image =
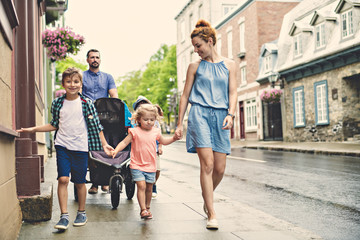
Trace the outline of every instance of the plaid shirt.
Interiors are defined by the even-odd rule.
[[[100,123],[96,110],[91,100],[85,97],[79,93],[81,99],[83,115],[87,125],[88,133],[88,145],[89,151],[98,151],[103,150],[99,134],[103,130],[103,126]],[[60,127],[59,126],[60,110],[62,108],[66,94],[54,100],[52,103],[51,111],[52,117],[50,124],[56,128]],[[56,132],[55,135],[56,138]]]

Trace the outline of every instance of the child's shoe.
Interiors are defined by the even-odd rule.
[[[87,222],[87,217],[85,211],[84,212],[80,212],[78,211],[76,218],[73,224],[75,226],[84,226]]]
[[[158,195],[157,194],[156,184],[153,184],[152,195],[153,199],[154,198]]]
[[[69,224],[69,215],[67,214],[62,214],[59,221],[54,227],[56,229],[62,230],[66,230],[68,228]]]

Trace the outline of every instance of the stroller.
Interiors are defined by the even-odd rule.
[[[126,192],[127,199],[131,200],[133,198],[135,190],[135,183],[132,179],[129,166],[130,164],[130,145],[122,151],[120,151],[114,159],[106,155],[105,151],[90,151],[88,165],[90,172],[90,181],[86,182],[98,185],[109,185],[109,188],[111,196],[111,203],[114,210],[118,207],[120,200],[120,193],[122,193],[123,182],[124,183]],[[125,118],[124,103],[122,100],[114,98],[100,98],[94,102],[100,121],[104,128],[103,132],[108,144],[115,148],[119,142],[120,142],[128,135],[127,128],[125,125]],[[77,200],[76,188],[74,186],[75,200]]]

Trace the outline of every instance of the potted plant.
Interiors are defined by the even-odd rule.
[[[56,61],[66,59],[67,55],[72,54],[76,55],[82,45],[85,44],[85,40],[83,36],[74,33],[68,28],[58,28],[53,30],[47,29],[42,33],[42,41],[43,45],[47,48],[47,54],[51,61]]]
[[[280,102],[281,96],[283,92],[281,89],[279,89],[271,88],[270,90],[268,89],[264,90],[261,94],[260,97],[262,101],[269,103],[276,103]]]

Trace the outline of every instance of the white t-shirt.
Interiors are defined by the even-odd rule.
[[[56,137],[55,141],[55,145],[59,145],[73,151],[88,151],[88,137],[87,126],[83,114],[82,110],[82,106],[80,96],[76,99],[71,101],[65,99],[62,108],[60,109],[59,128]]]

